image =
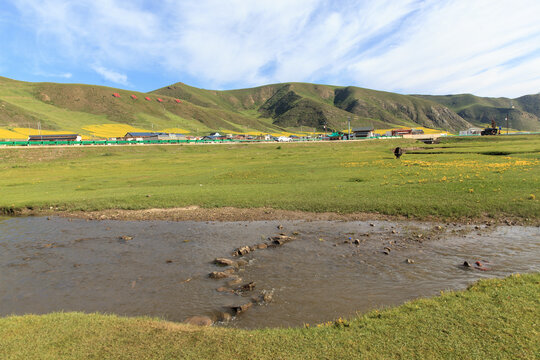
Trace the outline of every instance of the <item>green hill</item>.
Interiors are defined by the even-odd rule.
[[[510,99],[500,98],[482,98],[471,95],[437,96],[412,96],[352,87],[343,87],[303,83],[281,83],[245,89],[223,91],[205,90],[178,83],[147,93],[91,85],[23,82],[0,77],[0,129],[37,128],[39,124],[43,130],[54,130],[76,132],[85,135],[96,135],[92,128],[103,124],[118,125],[119,132],[128,125],[140,129],[180,129],[193,134],[203,134],[211,131],[253,133],[277,133],[291,131],[322,131],[326,125],[327,130],[344,130],[350,117],[352,126],[373,126],[377,128],[406,127],[420,126],[455,131],[467,128],[473,124],[480,126],[494,119],[500,123],[508,111]],[[511,127],[515,129],[537,130],[539,126],[540,108],[540,95],[529,95],[513,100],[516,109],[510,111]],[[118,93],[121,97],[113,97],[112,93]]]
[[[223,108],[250,116],[269,118],[274,125],[290,129],[311,128],[322,130],[325,124],[331,129],[345,129],[349,116],[353,126],[371,125],[380,128],[407,126],[421,126],[453,130],[467,128],[470,124],[445,107],[435,102],[410,96],[353,87],[342,87],[302,83],[292,83],[276,84],[247,89],[224,91],[215,91],[198,89],[178,83],[155,91],[153,93],[181,98],[207,108]]]
[[[71,84],[39,83],[27,83],[0,78],[0,127],[35,127],[39,121],[43,129],[72,131],[86,133],[82,128],[89,125],[108,124],[127,124],[147,129],[181,128],[191,132],[204,132],[218,129],[242,132],[252,131],[265,132],[281,130],[268,121],[263,121],[255,117],[251,117],[219,107],[204,107],[188,101],[176,103],[174,98],[161,96],[163,102],[157,102],[157,96],[151,96],[150,102],[143,99],[150,94],[98,86]],[[111,95],[117,93],[121,96],[117,99]],[[132,99],[130,95],[135,95],[137,99]]]
[[[540,130],[540,94],[523,96],[515,99],[478,97],[470,94],[461,94],[459,95],[431,96],[427,95],[416,95],[416,97],[433,101],[445,106],[457,113],[460,117],[477,126],[483,127],[491,123],[492,119],[499,126],[506,127],[506,117],[509,117],[508,125],[511,129],[520,130],[536,131]],[[510,108],[513,104],[514,108]]]

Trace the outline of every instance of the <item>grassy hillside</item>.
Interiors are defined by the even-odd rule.
[[[37,133],[38,123],[42,130],[80,133],[87,136],[123,136],[126,131],[175,129],[180,132],[202,135],[214,131],[251,134],[320,131],[326,126],[328,130],[345,130],[350,117],[352,127],[371,126],[376,128],[423,127],[455,131],[468,128],[473,124],[480,126],[494,119],[502,127],[511,100],[503,98],[482,98],[471,95],[439,96],[410,96],[353,87],[342,87],[303,83],[288,83],[267,85],[253,88],[224,91],[205,90],[178,83],[147,93],[90,85],[22,82],[0,77],[0,138],[12,138],[14,132],[20,134]],[[510,127],[514,129],[539,130],[540,95],[529,95],[513,100],[516,109],[510,111]],[[103,126],[109,126],[108,131],[101,132]],[[113,97],[113,93],[121,94],[119,98]],[[182,99],[179,104],[174,99]],[[157,102],[159,96],[163,101]]]
[[[352,126],[374,126],[380,128],[386,128],[408,126],[423,126],[457,131],[471,125],[446,107],[431,101],[409,96],[352,87],[342,87],[303,83],[293,83],[275,84],[249,89],[226,91],[217,91],[197,89],[182,83],[178,83],[155,91],[153,93],[181,98],[209,108],[219,107],[256,117],[271,118],[274,125],[291,129],[311,128],[322,130],[325,124],[329,129],[341,130],[347,128],[347,120],[350,116]]]
[[[178,104],[173,97],[161,95],[163,102],[157,102],[158,96],[131,91],[98,86],[73,84],[29,83],[0,78],[0,128],[6,129],[19,128],[38,128],[38,121],[44,130],[58,130],[92,135],[92,126],[110,124],[130,125],[136,128],[149,130],[154,129],[179,128],[187,132],[203,134],[213,130],[237,132],[278,132],[284,130],[275,126],[270,122],[219,107],[204,107],[188,101],[183,101]],[[113,97],[112,93],[120,93],[120,98]],[[131,94],[137,96],[137,100],[130,98]],[[144,100],[149,95],[150,101]],[[124,132],[115,135],[121,136]]]
[[[417,97],[433,101],[445,106],[452,110],[464,119],[477,126],[483,127],[490,123],[493,119],[499,127],[507,128],[505,119],[508,115],[509,119],[508,125],[512,129],[519,130],[540,131],[540,94],[523,96],[515,99],[503,98],[491,98],[479,97],[469,94],[461,94],[459,95],[433,96],[425,95],[418,95]],[[514,106],[513,110],[510,105]]]

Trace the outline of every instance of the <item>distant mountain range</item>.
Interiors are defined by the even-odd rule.
[[[353,127],[372,126],[379,128],[412,127],[419,126],[454,131],[462,130],[473,126],[484,127],[493,120],[500,126],[506,127],[505,117],[510,114],[509,127],[516,130],[540,130],[540,94],[523,96],[517,99],[497,98],[485,98],[468,95],[431,96],[427,95],[403,95],[354,87],[344,87],[303,83],[283,83],[245,89],[224,91],[205,90],[178,83],[147,93],[90,85],[22,82],[0,77],[0,128],[33,127],[39,122],[43,129],[72,131],[84,134],[91,134],[87,127],[103,124],[125,124],[144,129],[181,129],[194,133],[214,131],[249,132],[313,131],[346,129],[349,117]]]

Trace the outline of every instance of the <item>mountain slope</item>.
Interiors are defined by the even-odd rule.
[[[287,83],[270,85],[249,89],[225,91],[215,91],[198,89],[178,83],[155,91],[153,93],[181,98],[209,108],[220,107],[241,113],[272,119],[272,124],[282,127],[297,129],[303,127],[323,129],[324,125],[333,129],[345,129],[349,116],[353,126],[372,125],[377,127],[422,126],[452,130],[457,130],[469,127],[469,123],[444,106],[429,100],[408,96],[353,87],[342,87],[302,83]]]
[[[266,121],[216,106],[212,107],[198,105],[188,101],[176,102],[174,98],[161,96],[162,102],[157,101],[158,96],[150,96],[150,102],[144,99],[150,94],[98,86],[71,84],[39,83],[20,82],[0,77],[0,127],[26,127],[37,128],[38,121],[43,129],[71,131],[92,135],[83,129],[89,125],[108,124],[127,124],[146,129],[180,128],[193,133],[200,132],[204,133],[214,130],[222,130],[242,132],[278,132],[283,130]],[[112,93],[118,93],[120,97],[113,97]],[[130,95],[135,95],[138,99],[133,99]]]
[[[482,126],[493,118],[501,125],[505,115],[510,112],[510,126],[515,129],[538,130],[540,111],[540,95],[528,95],[513,100],[515,110],[508,110],[510,100],[505,98],[483,98],[470,95],[435,96],[411,96],[354,87],[343,87],[304,83],[280,83],[245,89],[222,91],[200,89],[182,83],[178,83],[147,93],[137,92],[100,86],[75,84],[37,83],[23,82],[0,77],[0,127],[8,134],[10,129],[27,128],[75,132],[90,136],[121,136],[129,129],[161,130],[182,131],[201,135],[212,131],[252,133],[281,133],[289,131],[342,130],[347,128],[349,117],[353,126],[373,126],[377,128],[413,127],[418,126],[456,131],[475,125]],[[110,125],[106,135],[100,135],[95,129],[103,129],[103,125]],[[114,97],[112,93],[118,93],[120,97]]]
[[[515,99],[503,98],[493,98],[479,97],[469,94],[460,94],[458,95],[435,96],[425,95],[415,95],[416,97],[433,101],[445,106],[452,110],[464,119],[477,126],[483,127],[490,123],[493,119],[498,126],[506,127],[506,121],[507,115],[509,119],[508,123],[509,127],[517,130],[540,131],[540,94],[523,96]],[[513,104],[514,108],[510,108]]]

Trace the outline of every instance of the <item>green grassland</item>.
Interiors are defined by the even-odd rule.
[[[53,207],[65,210],[83,210],[164,208],[194,205],[211,208],[228,206],[242,208],[268,207],[277,209],[343,213],[364,212],[420,218],[472,218],[485,216],[500,217],[506,216],[535,219],[540,218],[540,136],[509,136],[508,137],[448,138],[438,145],[427,145],[411,140],[376,140],[344,142],[251,144],[91,147],[0,149],[0,207],[6,213],[25,208],[39,209]],[[397,146],[408,148],[407,152],[399,161],[394,158],[392,149]]]
[[[540,355],[538,320],[540,316],[540,273],[524,275],[514,275],[504,279],[483,280],[469,287],[466,291],[446,292],[436,298],[416,300],[395,308],[370,312],[348,320],[339,319],[327,324],[307,325],[303,328],[247,330],[219,328],[200,328],[148,318],[125,318],[112,315],[69,313],[55,313],[41,316],[29,315],[0,318],[0,357],[10,359],[177,359],[397,359],[537,359]]]

